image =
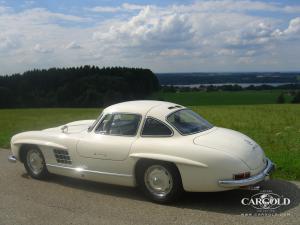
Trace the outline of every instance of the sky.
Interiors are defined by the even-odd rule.
[[[86,65],[139,67],[148,68],[155,72],[237,72],[260,71],[300,71],[300,0],[279,1],[223,0],[189,0],[185,1],[157,0],[124,1],[118,0],[45,0],[41,1],[29,0],[0,0],[0,75],[17,73],[36,68],[65,67]]]

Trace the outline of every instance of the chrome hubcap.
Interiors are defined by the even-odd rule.
[[[33,150],[29,150],[27,154],[27,163],[32,172],[37,175],[42,171],[44,164],[43,158],[41,154],[38,150],[32,149]]]
[[[172,177],[168,170],[163,167],[164,166],[157,165],[153,165],[148,168],[145,173],[144,178],[147,189],[152,193],[157,196],[162,197],[166,196],[171,190],[173,186],[173,182]]]

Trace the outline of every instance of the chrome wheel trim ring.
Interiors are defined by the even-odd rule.
[[[168,194],[169,194],[173,187],[173,180],[172,176],[168,170],[164,167],[160,165],[152,165],[145,171],[144,180],[146,186],[149,191],[153,194],[159,197],[164,197]]]
[[[30,169],[35,175],[39,175],[42,171],[44,166],[44,162],[43,158],[41,154],[38,150],[34,149],[30,149],[27,153],[27,164]]]

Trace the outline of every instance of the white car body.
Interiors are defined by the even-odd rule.
[[[202,192],[223,191],[253,185],[265,179],[273,168],[273,164],[265,155],[260,146],[244,134],[228,129],[216,127],[201,132],[188,135],[181,135],[167,120],[167,115],[186,108],[173,103],[157,101],[131,101],[113,105],[103,110],[101,118],[110,113],[120,113],[139,114],[141,118],[136,135],[131,136],[108,135],[95,132],[95,128],[102,122],[100,118],[92,131],[88,131],[89,126],[95,122],[94,120],[85,120],[73,122],[62,126],[38,131],[31,131],[18,134],[11,138],[11,148],[12,154],[9,158],[10,161],[24,161],[21,156],[22,146],[27,145],[37,145],[44,157],[47,169],[51,173],[100,182],[136,187],[135,165],[140,159],[151,159],[174,163],[180,172],[183,189],[190,192]],[[164,123],[172,130],[173,134],[169,136],[145,136],[141,135],[145,118],[154,118]],[[234,180],[232,175],[249,172],[251,176],[244,179]],[[58,161],[58,154],[66,153],[70,156]],[[54,150],[64,150],[56,154]]]

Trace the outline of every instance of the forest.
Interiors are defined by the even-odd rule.
[[[155,75],[148,69],[119,67],[105,67],[101,68],[94,66],[87,66],[64,68],[53,68],[40,70],[36,69],[19,74],[0,76],[0,108],[46,107],[100,107],[123,101],[135,99],[143,99],[155,91],[159,90],[159,82]]]

